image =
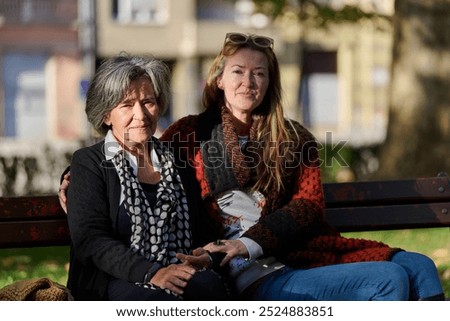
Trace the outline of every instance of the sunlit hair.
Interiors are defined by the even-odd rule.
[[[292,159],[294,151],[290,148],[286,148],[286,142],[298,142],[298,135],[288,121],[285,121],[282,103],[282,95],[280,73],[278,61],[271,47],[265,48],[256,45],[250,41],[243,43],[238,43],[226,41],[222,49],[213,62],[209,72],[206,84],[203,93],[203,106],[205,109],[212,108],[220,108],[225,105],[224,91],[218,87],[217,81],[218,77],[222,75],[227,57],[233,56],[239,50],[243,48],[247,48],[264,53],[268,60],[269,78],[269,86],[262,102],[253,112],[253,120],[258,124],[256,140],[263,146],[262,155],[265,164],[271,164],[271,166],[261,166],[257,181],[254,186],[255,190],[265,191],[269,189],[275,187],[277,191],[282,191],[284,187],[282,179],[286,172],[285,159]]]
[[[159,109],[159,115],[163,115],[167,108],[170,98],[170,71],[167,65],[163,62],[152,57],[140,56],[131,56],[125,53],[123,53],[106,60],[101,64],[93,78],[87,93],[85,110],[89,121],[97,132],[104,136],[111,127],[104,123],[104,117],[121,102],[126,95],[132,81],[139,79],[141,77],[148,77],[152,84],[156,97]]]

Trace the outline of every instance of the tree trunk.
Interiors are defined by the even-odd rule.
[[[445,171],[450,175],[450,25],[450,0],[396,0],[395,6],[394,29],[394,41],[389,122],[386,140],[379,152],[380,167],[375,178],[404,178],[426,176],[435,176],[438,172]]]

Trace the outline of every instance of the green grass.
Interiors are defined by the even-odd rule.
[[[10,249],[0,250],[0,288],[19,280],[32,278],[47,277],[56,282],[66,285],[69,256],[69,247],[47,247],[45,248]],[[392,231],[349,233],[345,233],[346,236],[376,240],[384,242],[394,247],[399,247],[411,251],[422,253],[432,258],[438,268],[445,292],[446,297],[450,298],[450,228],[441,228],[438,229],[404,230]]]
[[[36,278],[47,277],[54,281],[66,286],[69,257],[69,247],[65,246],[58,246],[56,247],[26,248],[24,249],[4,249],[0,250],[0,288],[12,283],[18,280]]]

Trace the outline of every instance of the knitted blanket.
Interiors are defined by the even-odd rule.
[[[13,283],[0,289],[0,300],[3,301],[72,301],[73,298],[69,290],[65,287],[47,278],[38,278],[36,279],[21,280]]]

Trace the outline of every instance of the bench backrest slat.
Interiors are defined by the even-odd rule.
[[[326,210],[325,215],[325,219],[332,225],[342,232],[368,231],[381,230],[406,229],[441,227],[450,227],[450,214],[447,213],[450,208],[450,202],[444,203],[417,204],[409,205],[378,206],[360,207],[353,207],[331,208]]]
[[[340,207],[350,204],[352,206],[375,205],[406,204],[423,203],[445,201],[450,199],[450,185],[448,177],[439,177],[421,178],[406,180],[368,181],[364,182],[336,183],[324,184],[324,191],[327,208]]]
[[[0,248],[30,247],[43,246],[66,245],[70,244],[70,237],[66,214],[65,214],[60,205],[57,195],[43,195],[41,196],[5,197],[0,197]]]

